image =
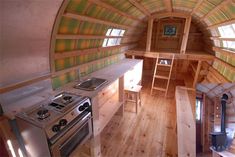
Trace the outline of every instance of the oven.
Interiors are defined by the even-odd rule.
[[[78,145],[81,145],[86,141],[92,136],[92,123],[91,112],[85,112],[87,113],[82,115],[84,116],[79,117],[72,122],[71,126],[67,127],[62,131],[66,133],[64,135],[58,138],[59,139],[55,141],[57,142],[51,144],[50,148],[52,156],[56,157],[60,156],[61,157],[68,157]]]
[[[25,154],[30,157],[66,157],[70,155],[77,148],[88,140],[92,135],[93,130],[92,127],[92,108],[90,98],[81,96],[66,92],[57,95],[51,100],[47,100],[27,109],[23,112],[19,113],[16,117],[17,121],[25,147]]]

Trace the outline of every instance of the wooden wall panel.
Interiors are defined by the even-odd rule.
[[[164,18],[166,19],[161,19],[157,21],[154,21],[153,25],[152,34],[152,38],[151,51],[179,51],[181,46],[183,34],[185,20],[184,19],[176,18]],[[187,47],[187,51],[202,51],[204,47],[203,36],[202,32],[198,29],[194,23],[191,23]],[[163,35],[164,27],[166,25],[173,25],[177,26],[177,35],[173,37],[167,37]],[[147,35],[147,29],[143,34],[143,35],[138,44],[138,48],[145,49],[146,45]]]

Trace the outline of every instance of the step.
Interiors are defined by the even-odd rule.
[[[157,65],[160,66],[171,67],[171,64],[162,64],[158,63]]]
[[[166,89],[165,88],[155,87],[152,88],[155,90],[164,91],[165,93]]]
[[[164,79],[168,80],[169,78],[170,77],[159,75],[155,75],[155,78]]]

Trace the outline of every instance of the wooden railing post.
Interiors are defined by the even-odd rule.
[[[153,18],[149,18],[148,25],[147,40],[146,47],[146,51],[149,52],[150,52],[151,48],[151,44],[152,34],[153,22]]]

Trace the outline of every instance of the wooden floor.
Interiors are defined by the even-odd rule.
[[[115,115],[105,128],[101,134],[101,140],[102,146],[101,150],[102,154],[102,157],[177,157],[176,120],[176,109],[174,96],[175,94],[175,85],[184,85],[188,86],[192,84],[192,78],[185,77],[185,81],[171,80],[168,96],[166,99],[163,92],[155,92],[153,97],[150,93],[152,78],[150,77],[144,77],[143,81],[142,98],[142,106],[137,115],[135,112],[135,104],[131,103],[126,104],[125,109],[125,113],[123,117],[117,116]],[[88,155],[80,154],[83,150],[85,153],[85,149],[83,146],[80,151],[78,149],[71,157],[77,157],[79,156],[84,157]]]
[[[121,118],[118,116],[114,116],[113,118],[101,134],[102,152],[102,157],[173,157],[177,156],[176,126],[176,112],[174,96],[174,87],[177,85],[184,85],[184,81],[171,81],[170,90],[168,98],[164,98],[164,93],[156,92],[154,96],[150,96],[151,78],[144,78],[143,83],[144,87],[142,91],[142,107],[138,115],[135,114],[135,108],[133,103],[128,103],[125,107],[125,114],[123,118]]]

